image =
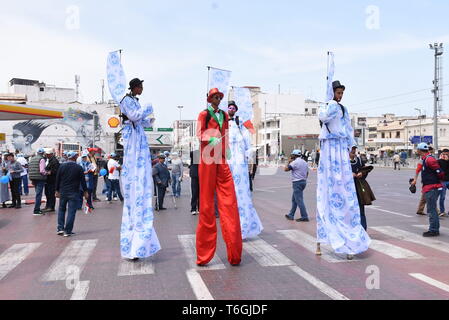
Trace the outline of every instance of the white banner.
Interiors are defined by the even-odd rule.
[[[328,52],[328,69],[327,82],[327,86],[326,103],[334,98],[334,94],[332,85],[334,76],[335,67],[334,60],[334,56],[333,52]]]
[[[250,89],[247,88],[235,87],[233,89],[234,96],[234,100],[236,103],[238,107],[238,111],[236,115],[239,116],[241,123],[244,123],[249,120],[252,120],[253,116],[253,106],[252,102]]]
[[[110,53],[108,57],[107,64],[107,77],[108,85],[111,96],[118,105],[124,96],[125,96],[127,87],[126,78],[120,59],[119,51],[115,51]]]
[[[228,96],[230,79],[232,71],[223,70],[210,67],[209,72],[209,90],[213,88],[218,88],[220,92],[224,93],[224,97],[219,107],[227,113],[228,101]]]

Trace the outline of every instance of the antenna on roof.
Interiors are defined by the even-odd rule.
[[[80,77],[79,75],[75,75],[76,92],[76,101],[79,102],[79,91]]]

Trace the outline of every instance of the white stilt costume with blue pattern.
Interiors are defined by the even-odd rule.
[[[126,115],[129,119],[125,123],[122,133],[124,141],[124,154],[123,169],[121,175],[121,183],[124,193],[124,203],[121,230],[121,254],[123,258],[133,259],[134,258],[145,258],[153,255],[161,249],[160,244],[153,225],[154,216],[152,204],[153,196],[153,182],[150,150],[145,133],[144,127],[149,127],[153,124],[149,117],[154,111],[151,105],[142,108],[136,97],[126,96],[120,105],[122,113]]]
[[[361,253],[367,250],[371,241],[368,235],[362,226],[357,196],[349,158],[350,149],[355,145],[354,134],[348,111],[345,107],[333,100],[320,108],[319,118],[323,123],[320,136],[321,152],[318,174],[317,201],[317,234],[318,242],[324,244],[330,244],[335,252],[352,255]]]
[[[240,123],[237,125],[235,121],[229,121],[229,145],[231,152],[231,156],[228,161],[233,177],[237,199],[239,212],[242,235],[242,239],[245,239],[255,237],[261,233],[263,229],[263,227],[259,217],[253,205],[249,182],[248,158],[250,157],[251,150],[250,135],[247,129]]]

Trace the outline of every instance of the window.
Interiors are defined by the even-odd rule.
[[[271,135],[269,132],[267,135],[267,140],[270,140],[271,136]]]
[[[305,113],[308,113],[309,111],[309,109],[307,108],[305,108]]]
[[[315,115],[317,114],[317,109],[316,108],[312,108],[312,114]]]
[[[385,137],[385,133],[382,133],[381,136],[383,140]]]
[[[44,92],[44,87],[40,87],[40,92]]]
[[[400,138],[400,131],[397,131],[396,134],[396,138]]]

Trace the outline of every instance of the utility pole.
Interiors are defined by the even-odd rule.
[[[178,124],[178,149],[180,146],[180,129],[182,116],[182,112],[183,106],[179,106],[177,107],[179,110],[180,116]],[[181,148],[181,157],[182,155],[182,146]]]
[[[265,142],[265,157],[264,162],[267,163],[268,159],[268,144],[266,138],[267,140],[267,115],[266,110],[267,106],[267,102],[265,100],[265,107],[264,114],[265,112],[264,129],[264,139],[263,139]]]
[[[417,110],[419,113],[419,120],[420,136],[420,144],[422,141],[422,114],[421,109],[417,108],[414,109]]]
[[[435,88],[431,91],[434,95],[434,141],[433,141],[435,152],[438,152],[439,147],[438,142],[438,112],[442,111],[441,89],[442,87],[442,63],[443,47],[443,43],[435,43],[429,45],[431,50],[434,50],[435,62],[435,75],[433,83]]]
[[[101,80],[102,90],[102,98],[101,103],[103,104],[105,103],[104,98],[104,92],[105,94],[104,89],[105,85],[104,84],[104,79]]]

